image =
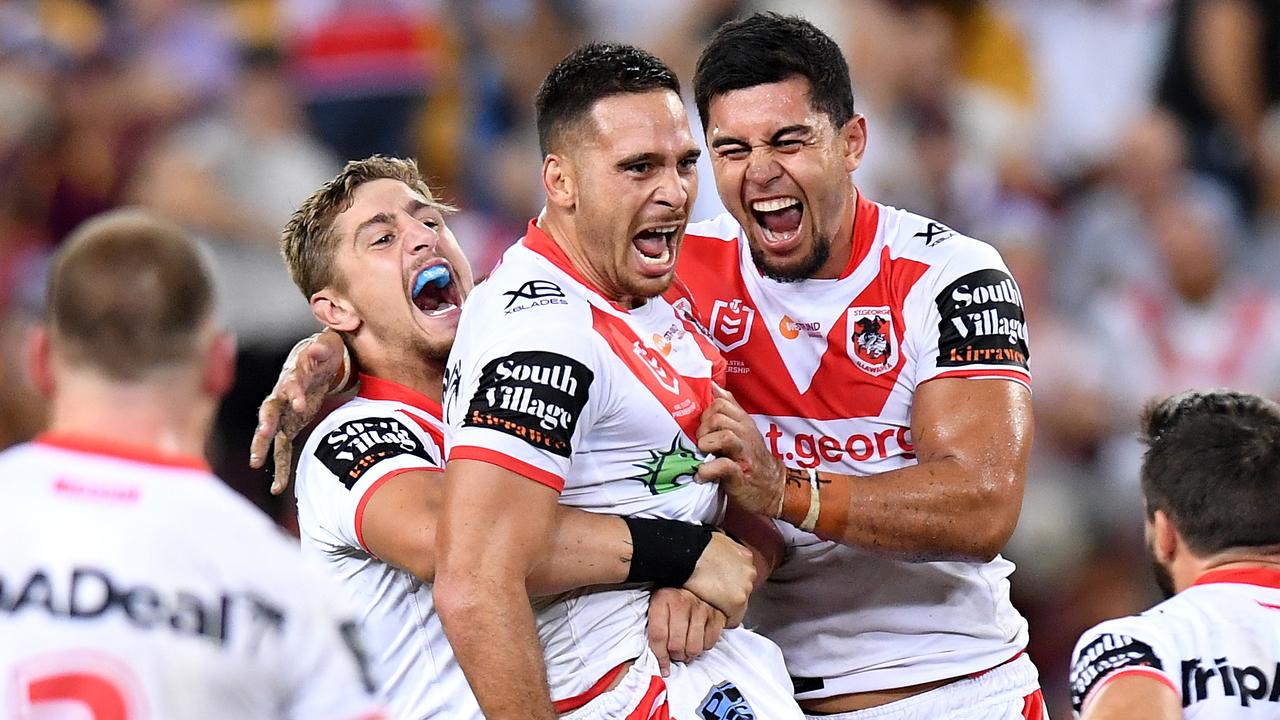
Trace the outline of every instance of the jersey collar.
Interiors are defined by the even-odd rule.
[[[68,433],[46,432],[33,439],[37,444],[75,452],[101,456],[160,466],[211,472],[209,465],[201,458],[180,454],[164,453],[152,447],[125,443],[106,439]]]
[[[440,420],[443,416],[442,407],[440,402],[426,395],[401,384],[388,380],[361,373],[359,377],[359,388],[357,396],[365,399],[401,402],[426,412],[432,417]]]
[[[1276,589],[1280,589],[1280,570],[1260,567],[1248,567],[1218,570],[1212,570],[1203,574],[1194,582],[1192,586],[1220,583],[1228,583],[1247,584]]]
[[[590,282],[575,268],[565,252],[550,236],[537,225],[537,219],[533,218],[529,222],[526,234],[522,242],[526,248],[541,256],[578,283],[596,294],[609,303],[611,307],[621,312],[628,312],[628,309],[610,299],[597,287]]]
[[[851,250],[849,262],[841,273],[838,279],[844,279],[851,275],[855,270],[869,254],[877,233],[879,221],[879,207],[855,187],[855,217],[852,231]]]

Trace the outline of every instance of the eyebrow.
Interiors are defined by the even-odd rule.
[[[355,229],[352,238],[353,243],[357,241],[362,234],[370,227],[381,224],[394,224],[394,220],[390,214],[384,212],[380,212],[359,224]]]
[[[779,129],[773,133],[769,141],[770,143],[774,143],[778,141],[784,136],[792,133],[803,132],[808,132],[813,129],[807,124],[793,124]],[[749,145],[748,141],[735,137],[721,137],[713,141],[711,145],[711,149],[718,149],[727,145]]]
[[[623,169],[633,164],[644,162],[659,164],[663,161],[664,156],[661,153],[649,152],[647,153],[638,153],[625,157],[616,163],[615,167],[619,169]],[[697,159],[701,154],[701,150],[695,147],[690,149],[680,156],[680,160],[693,159]]]

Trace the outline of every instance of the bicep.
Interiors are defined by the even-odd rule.
[[[379,559],[406,570],[425,583],[434,580],[436,555],[435,546],[438,519],[443,499],[442,472],[437,470],[411,470],[385,478],[377,487],[370,490],[356,516],[356,528],[366,549]]]
[[[1030,391],[1019,382],[995,379],[940,378],[923,383],[917,388],[911,412],[911,436],[920,463],[949,459],[1004,468],[1019,468],[1024,476],[1033,433]]]
[[[1093,696],[1088,698],[1081,715],[1081,720],[1127,720],[1131,718],[1142,718],[1146,720],[1179,720],[1183,717],[1180,696],[1167,679],[1152,673],[1122,672],[1103,680]]]

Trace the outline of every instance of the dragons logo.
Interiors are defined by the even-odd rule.
[[[628,479],[644,482],[652,494],[657,495],[677,490],[689,484],[702,461],[696,452],[683,446],[679,435],[673,438],[670,448],[662,451],[649,450],[650,458],[643,462],[632,464],[643,472]],[[679,481],[685,477],[684,483]]]

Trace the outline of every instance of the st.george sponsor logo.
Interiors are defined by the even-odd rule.
[[[463,422],[464,426],[488,427],[522,439],[536,447],[568,458],[572,452],[570,441],[580,413],[585,406],[594,373],[584,365],[573,359],[556,353],[536,351],[521,351],[493,360],[483,368],[479,384]]]
[[[330,470],[349,491],[369,469],[383,459],[407,454],[421,458],[432,466],[441,466],[439,462],[406,426],[393,418],[379,418],[375,417],[346,422],[325,436],[317,446],[314,455]]]
[[[870,460],[881,460],[891,457],[915,458],[914,448],[909,438],[909,427],[888,427],[863,433],[855,432],[841,437],[812,433],[799,433],[790,437],[776,424],[771,422],[764,434],[772,453],[801,468],[816,468],[822,465],[835,466],[845,462],[864,462]]]
[[[1224,696],[1238,697],[1241,707],[1250,707],[1253,702],[1280,703],[1280,661],[1273,666],[1258,667],[1253,665],[1237,666],[1230,663],[1227,657],[1219,657],[1205,664],[1200,657],[1181,661],[1181,677],[1183,708],[1205,700],[1219,689]]]
[[[1027,367],[1029,354],[1027,330],[1024,319],[1022,296],[1013,279],[1004,270],[986,269],[967,274],[949,285],[935,299],[940,316],[938,366],[960,366],[974,364],[994,364]]]
[[[755,312],[754,308],[747,305],[739,298],[730,301],[718,300],[714,304],[710,320],[712,338],[724,353],[743,345],[748,341]]]
[[[42,612],[53,618],[79,622],[123,620],[135,630],[165,632],[204,639],[220,647],[235,639],[239,645],[255,650],[267,635],[279,635],[287,618],[285,610],[252,593],[242,592],[203,596],[194,592],[139,583],[125,583],[101,568],[82,566],[70,570],[36,569],[24,576],[0,575],[0,616]]]
[[[1163,666],[1151,646],[1126,635],[1102,634],[1082,649],[1072,667],[1070,675],[1070,685],[1073,707],[1077,713],[1081,711],[1083,703],[1090,692],[1106,675],[1120,668],[1145,667],[1161,670]]]
[[[779,323],[779,331],[783,337],[789,340],[793,340],[798,338],[803,333],[810,337],[817,338],[823,338],[820,322],[810,322],[796,321],[784,314]]]
[[[551,305],[568,305],[564,292],[557,284],[547,280],[532,280],[526,282],[517,289],[503,292],[503,295],[509,298],[504,310],[505,316],[535,307]]]

